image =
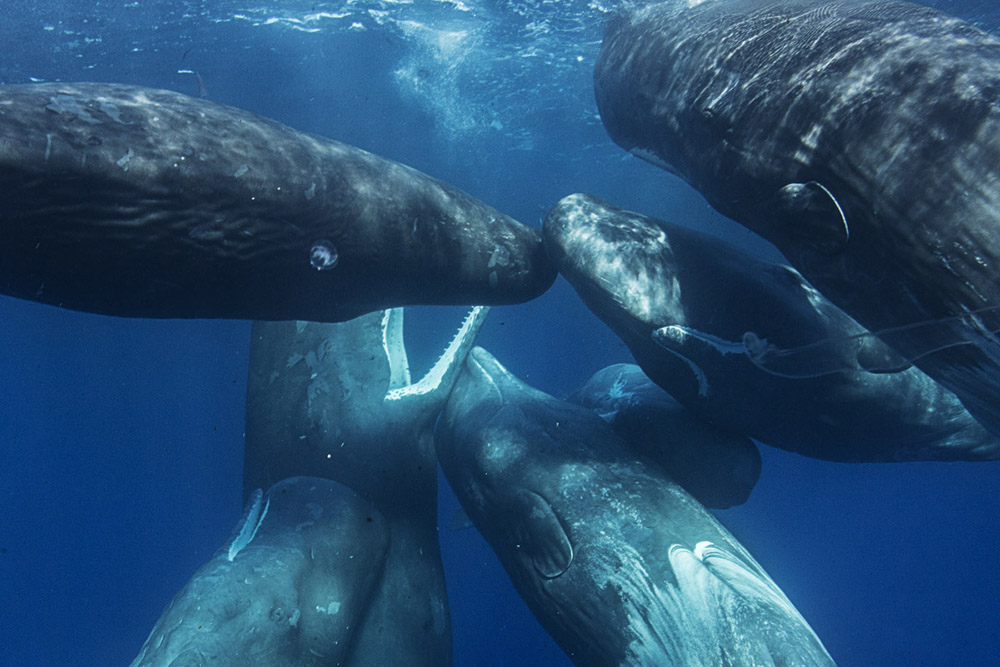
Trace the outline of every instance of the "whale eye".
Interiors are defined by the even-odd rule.
[[[315,242],[310,251],[310,263],[317,271],[329,270],[335,267],[339,258],[336,248],[331,241],[324,240]]]

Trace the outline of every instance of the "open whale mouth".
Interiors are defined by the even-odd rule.
[[[403,308],[386,309],[381,326],[383,347],[390,366],[390,380],[384,401],[398,401],[408,397],[428,395],[440,390],[447,394],[451,389],[466,359],[473,347],[478,333],[485,321],[490,308],[483,306],[474,306],[465,316],[460,326],[438,358],[417,382],[412,382],[410,365],[403,333]]]

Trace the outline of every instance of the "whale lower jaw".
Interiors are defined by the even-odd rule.
[[[390,365],[390,387],[384,396],[384,401],[398,401],[414,396],[421,396],[434,393],[443,387],[450,390],[466,357],[473,346],[477,335],[483,324],[489,311],[489,306],[475,306],[468,313],[456,333],[435,363],[419,381],[412,383],[410,377],[405,346],[402,334],[403,309],[387,309],[382,321],[383,347]]]

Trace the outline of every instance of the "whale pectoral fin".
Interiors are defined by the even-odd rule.
[[[883,341],[872,333],[861,338],[856,357],[859,368],[871,373],[886,374],[896,373],[905,371],[912,367],[912,362],[891,348]]]
[[[789,600],[773,581],[748,554],[733,553],[731,546],[720,546],[708,541],[700,541],[692,548],[676,544],[669,549],[669,559],[678,581],[679,592],[685,601],[686,626],[700,625],[707,630],[725,626],[738,627],[746,633],[749,641],[729,646],[729,650],[738,650],[743,659],[750,655],[752,664],[777,664],[771,656],[787,654],[785,642],[776,642],[771,634],[762,630],[780,626],[784,632],[801,636],[804,658],[814,657],[793,664],[833,664],[824,659],[825,651],[815,634]],[[810,644],[814,645],[812,649],[805,649]]]
[[[845,213],[833,193],[819,182],[811,181],[804,183],[790,183],[781,188],[774,196],[773,205],[777,220],[787,228],[789,235],[799,239],[823,254],[832,255],[842,252],[846,247],[850,239],[850,230]]]
[[[263,489],[258,488],[251,495],[243,514],[234,531],[232,540],[229,545],[227,552],[227,558],[231,563],[239,553],[252,541],[266,516],[268,505],[264,503]],[[270,497],[266,501],[269,503]]]
[[[561,522],[546,499],[532,491],[524,491],[519,499],[516,533],[520,549],[525,556],[530,559],[534,568],[541,577],[548,579],[559,577],[569,568],[574,556],[573,546]]]

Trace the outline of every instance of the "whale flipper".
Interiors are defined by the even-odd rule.
[[[563,574],[570,566],[573,560],[573,546],[558,517],[547,500],[539,494],[529,491],[519,494],[519,507],[516,513],[519,524],[518,530],[523,532],[524,538],[523,546],[526,556],[530,558],[535,569],[542,578],[553,579]]]

